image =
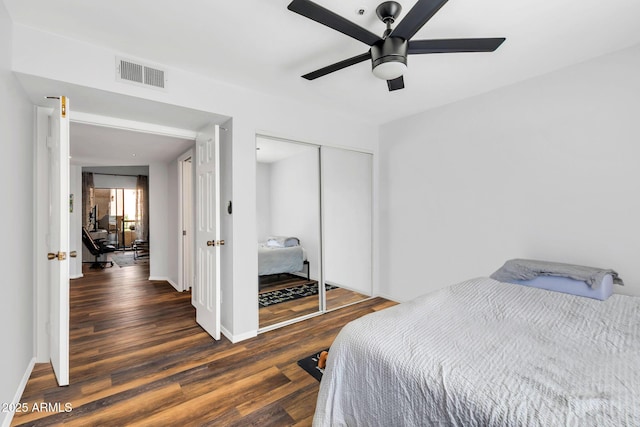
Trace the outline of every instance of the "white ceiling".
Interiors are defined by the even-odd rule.
[[[72,122],[70,126],[70,138],[71,144],[70,151],[72,164],[85,166],[94,165],[148,165],[152,163],[166,163],[173,160],[193,146],[194,140],[178,138],[143,132],[137,132],[109,127],[104,127]]]
[[[636,44],[640,43],[640,1],[636,0],[517,0],[450,0],[413,38],[506,37],[505,43],[494,53],[467,53],[409,56],[409,71],[404,76],[406,89],[389,93],[384,82],[372,76],[369,63],[364,62],[313,81],[302,80],[301,75],[337,61],[365,52],[368,46],[286,9],[290,0],[254,0],[232,1],[188,0],[178,1],[141,0],[111,0],[107,3],[82,0],[3,0],[14,21],[104,46],[156,63],[202,73],[213,78],[281,96],[324,105],[378,123],[382,123],[481,93]],[[318,4],[336,12],[378,34],[383,32],[384,26],[374,15],[379,0],[317,0]],[[405,0],[400,20],[417,0]],[[355,13],[360,7],[368,10],[363,17]]]

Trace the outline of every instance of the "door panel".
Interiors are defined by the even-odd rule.
[[[332,290],[326,285],[326,309],[331,310],[370,297],[372,293],[372,268],[373,184],[373,158],[371,154],[330,147],[322,147],[323,223],[324,274],[325,284],[337,287],[341,290]]]
[[[211,125],[198,134],[196,141],[196,158],[195,162],[196,184],[196,228],[195,232],[196,248],[196,276],[192,294],[192,303],[196,309],[196,321],[216,340],[220,339],[220,247],[223,242],[220,238],[219,181],[219,126]]]

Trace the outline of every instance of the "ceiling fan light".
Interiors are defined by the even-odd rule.
[[[381,63],[374,67],[372,71],[375,76],[383,80],[392,80],[402,76],[406,72],[407,68],[406,62],[398,61],[389,61]]]

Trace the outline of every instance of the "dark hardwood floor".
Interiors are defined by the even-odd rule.
[[[393,302],[376,298],[289,326],[262,334],[255,338],[233,344],[225,338],[216,342],[195,323],[195,312],[190,303],[190,294],[177,292],[165,281],[148,281],[148,266],[114,267],[101,270],[84,269],[84,278],[71,281],[70,386],[58,387],[49,364],[37,364],[29,380],[21,401],[26,404],[27,412],[17,412],[11,425],[115,425],[244,426],[251,425],[264,426],[311,425],[319,383],[297,365],[297,360],[330,345],[338,332],[346,323],[365,314],[391,306]]]

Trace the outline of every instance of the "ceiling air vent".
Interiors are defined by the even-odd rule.
[[[166,89],[165,85],[166,81],[166,71],[148,65],[117,57],[116,60],[116,80],[129,82],[144,86],[157,88],[160,89]]]

